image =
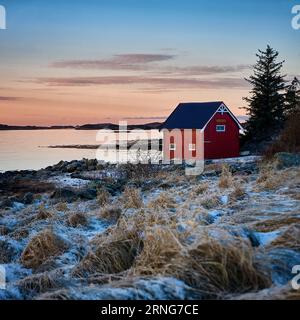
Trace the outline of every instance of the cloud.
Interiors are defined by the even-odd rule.
[[[167,116],[163,117],[164,116],[158,116],[148,117],[144,117],[140,116],[142,117],[126,117],[122,119],[125,120],[150,120],[157,119],[164,120],[168,117]]]
[[[95,69],[118,70],[138,70],[145,69],[147,64],[155,62],[160,62],[173,59],[176,55],[164,54],[121,54],[113,56],[111,59],[95,60],[68,60],[55,62],[50,66],[57,68],[63,68],[86,69]]]
[[[248,65],[246,65],[240,64],[242,65],[232,66],[198,66],[176,67],[169,67],[161,69],[161,72],[165,74],[182,75],[209,75],[227,73],[234,73],[243,71],[248,69],[252,66]]]
[[[91,60],[67,60],[54,62],[51,66],[55,68],[62,68],[83,69],[87,70],[91,69],[108,70],[113,70],[150,71],[154,72],[158,75],[206,75],[224,73],[234,73],[243,71],[250,68],[250,65],[241,64],[234,66],[220,66],[216,65],[210,66],[203,66],[201,65],[177,67],[179,66],[163,66],[156,64],[159,62],[167,61],[175,59],[178,56],[169,54],[118,54],[109,59]]]
[[[37,79],[38,83],[54,86],[82,86],[105,85],[145,85],[158,89],[177,89],[182,88],[189,89],[193,88],[202,89],[216,89],[227,88],[231,89],[236,88],[248,88],[249,86],[245,80],[241,78],[230,78],[228,77],[212,79],[181,78],[171,77],[154,77],[132,76],[103,76],[101,77],[82,77],[60,78],[41,78]]]
[[[14,97],[4,96],[0,96],[0,101],[16,101],[21,99],[18,97]]]

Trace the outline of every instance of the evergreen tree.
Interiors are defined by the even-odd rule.
[[[292,115],[300,111],[300,81],[295,77],[290,85],[290,86],[287,87],[286,98],[285,113],[286,117],[292,116]]]
[[[252,85],[251,96],[244,99],[248,102],[247,112],[249,116],[249,119],[246,124],[246,131],[245,142],[251,142],[258,143],[269,139],[273,134],[278,132],[283,127],[284,121],[284,110],[285,94],[284,96],[285,83],[284,76],[280,74],[284,61],[278,63],[277,60],[279,53],[269,46],[268,45],[266,51],[261,51],[256,55],[258,59],[254,67],[254,73],[247,81]]]

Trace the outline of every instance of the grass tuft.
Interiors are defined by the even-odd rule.
[[[21,261],[24,266],[28,268],[36,269],[42,264],[50,258],[62,254],[67,248],[66,243],[51,230],[47,229],[42,231],[33,237],[29,242],[23,252],[21,256]]]

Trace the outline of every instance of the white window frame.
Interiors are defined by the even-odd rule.
[[[170,151],[176,151],[176,144],[174,143],[170,143],[169,148]]]
[[[226,125],[216,125],[216,132],[223,133],[221,132],[226,132]],[[221,128],[222,126],[222,130]]]
[[[190,144],[189,145],[189,151],[196,151],[196,144],[194,143]]]

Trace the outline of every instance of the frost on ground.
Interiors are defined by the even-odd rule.
[[[206,165],[205,172],[197,177],[186,176],[184,166],[110,165],[91,160],[86,160],[69,163],[62,162],[55,166],[38,171],[8,172],[0,175],[0,263],[6,269],[6,290],[0,290],[0,299],[262,299],[300,299],[300,293],[292,289],[290,282],[294,276],[291,272],[294,265],[300,265],[300,167],[280,167],[275,163],[261,164],[258,158],[247,158],[215,162]]]

